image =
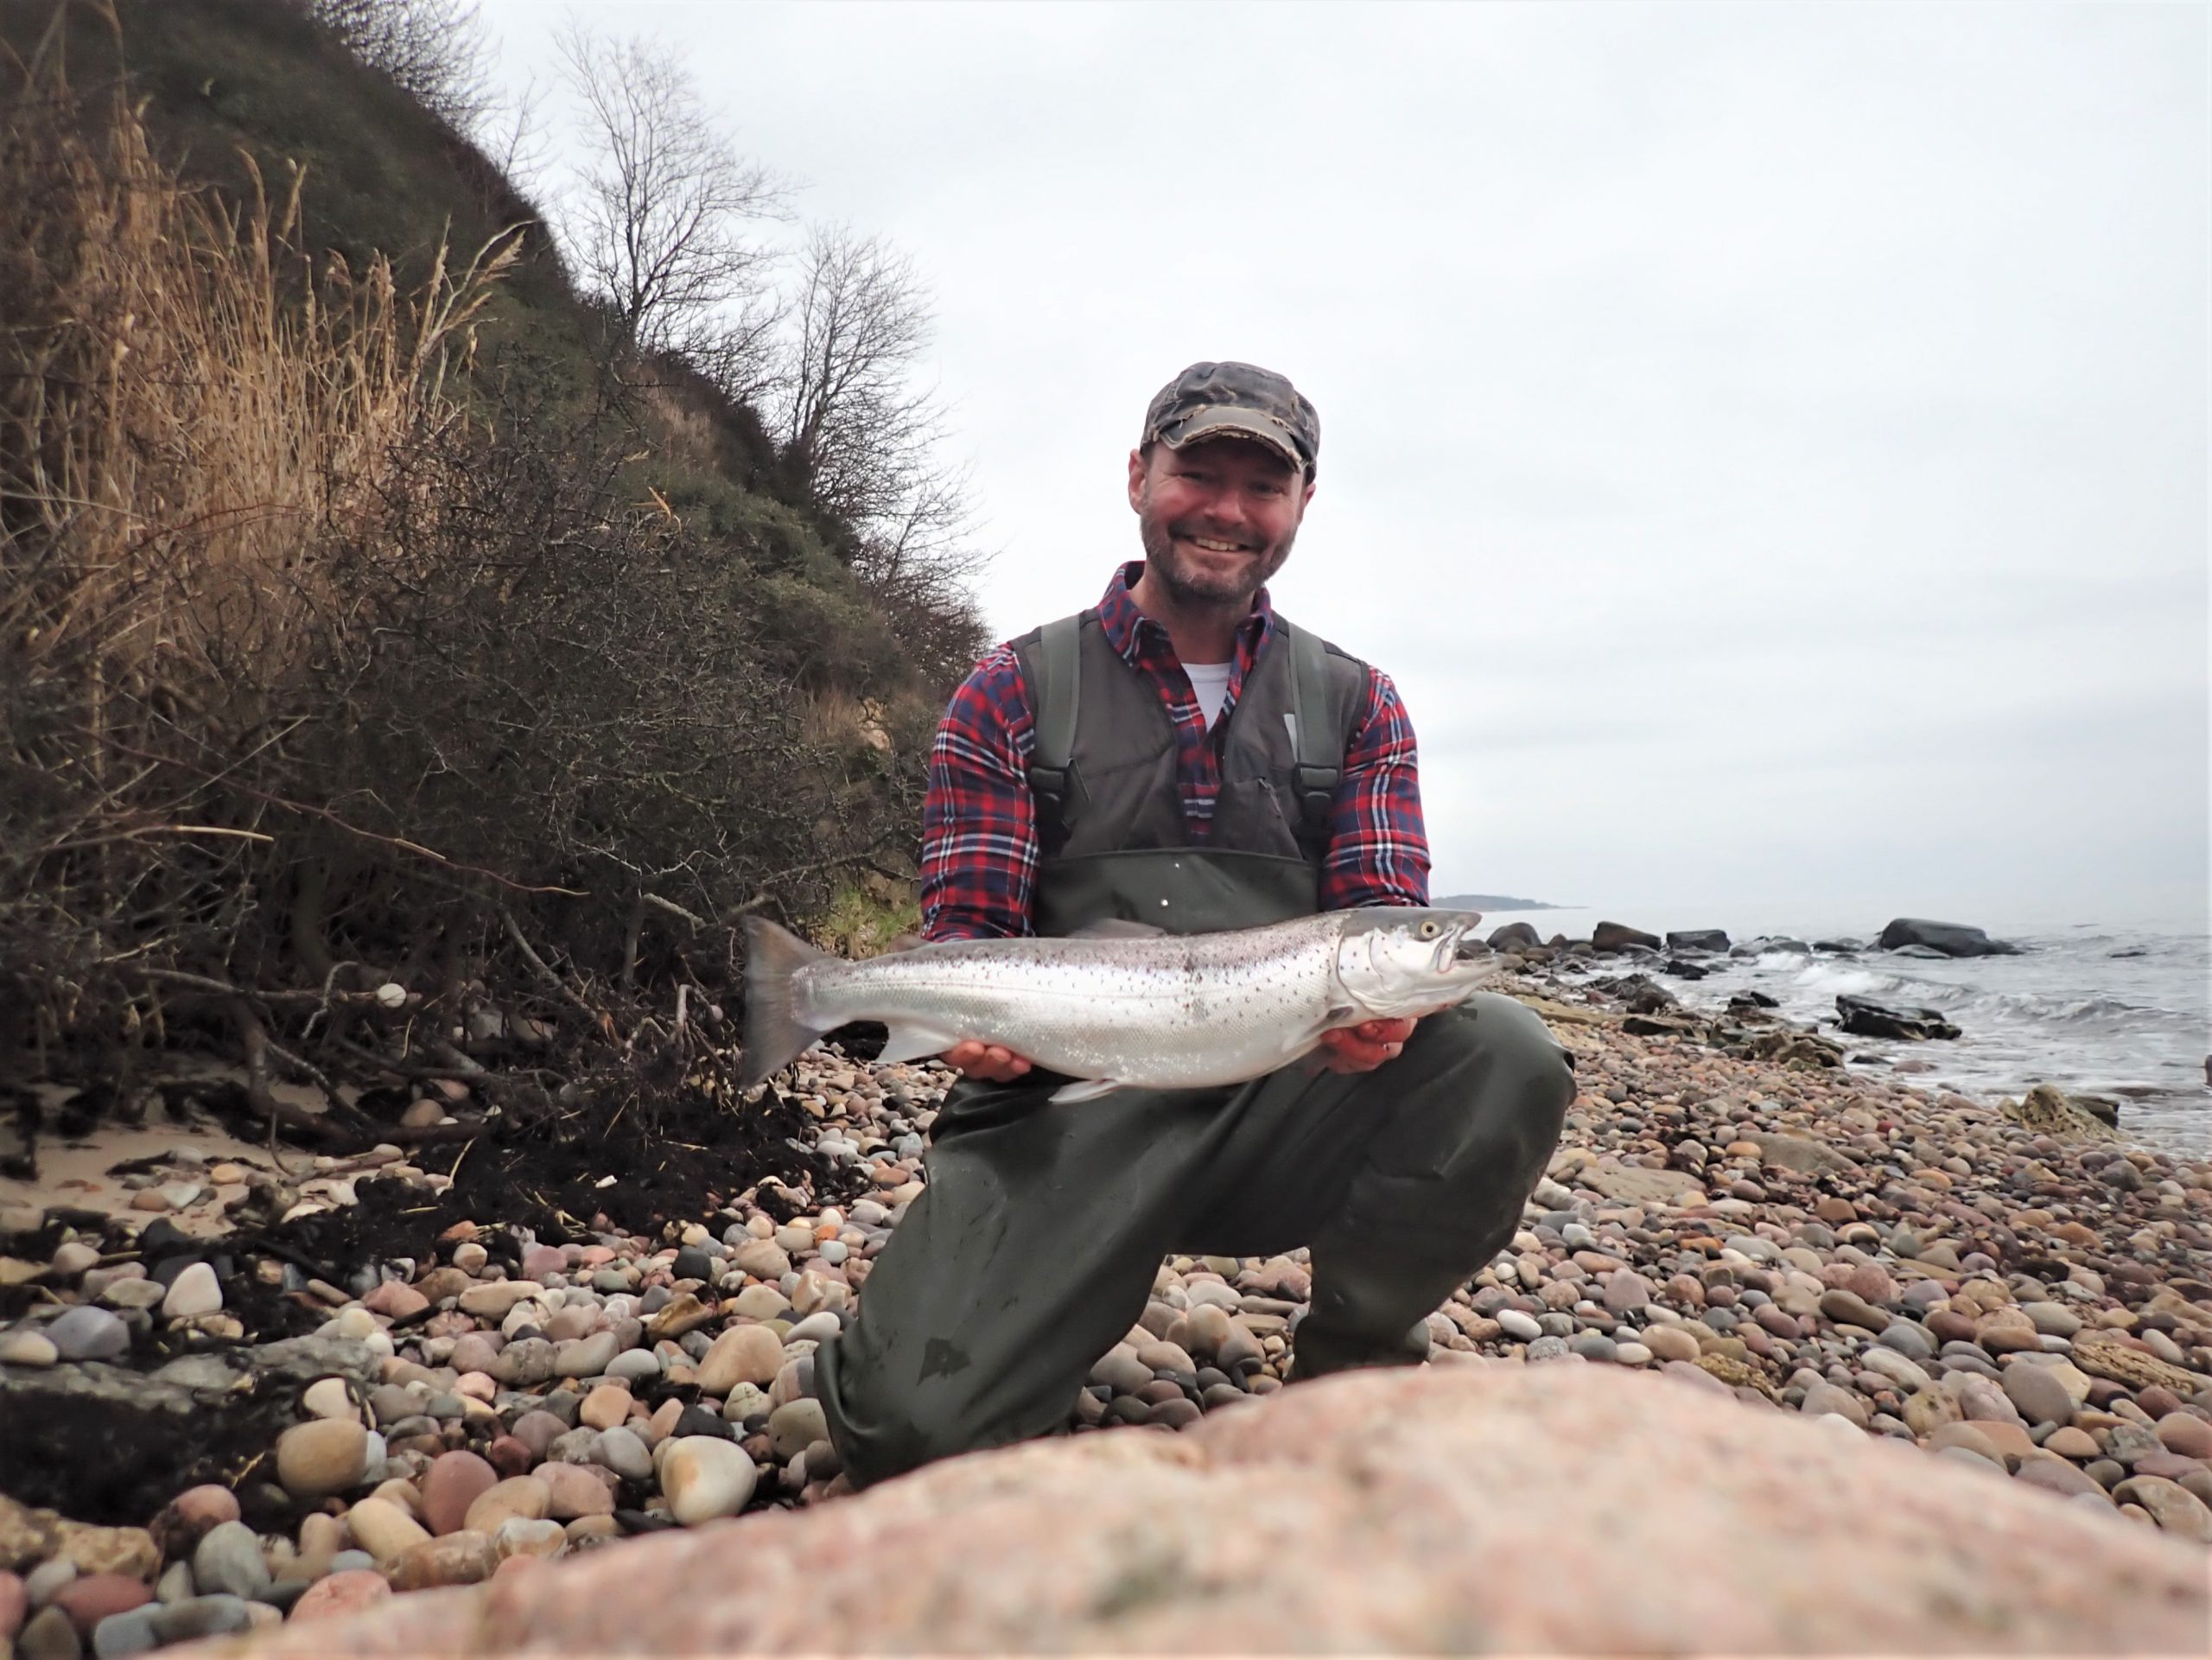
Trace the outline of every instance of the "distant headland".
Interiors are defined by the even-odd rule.
[[[1434,900],[1431,902],[1436,908],[1491,911],[1544,911],[1575,908],[1572,906],[1516,897],[1485,894],[1463,894]]]

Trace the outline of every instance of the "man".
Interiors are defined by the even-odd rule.
[[[963,1073],[936,1121],[926,1186],[873,1269],[855,1323],[817,1352],[816,1385],[848,1477],[862,1485],[944,1455],[1041,1434],[1063,1422],[1091,1366],[1138,1321],[1165,1254],[1263,1256],[1311,1246],[1313,1300],[1293,1339],[1294,1378],[1426,1358],[1426,1316],[1506,1243],[1557,1140],[1573,1085],[1564,1053],[1534,1014],[1509,998],[1484,995],[1417,1023],[1382,1020],[1329,1034],[1322,1070],[1294,1067],[1231,1090],[1126,1091],[1085,1103],[1047,1103],[1060,1078],[1002,1049],[963,1042],[944,1058]],[[1313,407],[1280,374],[1230,361],[1192,365],[1153,399],[1128,474],[1145,558],[1118,571],[1098,607],[1009,642],[985,658],[956,695],[935,741],[925,811],[922,894],[926,935],[937,939],[1066,933],[1104,918],[1145,920],[1181,933],[1251,925],[1344,907],[1427,904],[1428,862],[1411,727],[1389,678],[1274,614],[1263,584],[1286,561],[1314,489],[1319,428]]]

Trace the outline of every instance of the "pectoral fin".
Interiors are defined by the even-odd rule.
[[[961,1040],[955,1035],[912,1021],[890,1025],[888,1037],[877,1059],[879,1065],[905,1061],[943,1053]]]
[[[1077,1081],[1064,1086],[1051,1096],[1048,1100],[1054,1104],[1081,1103],[1096,1099],[1126,1087],[1121,1081],[1109,1078],[1100,1078]]]

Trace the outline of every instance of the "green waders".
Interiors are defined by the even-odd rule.
[[[1234,1089],[1122,1092],[1060,1106],[1046,1099],[1064,1079],[1039,1073],[1007,1085],[963,1080],[935,1122],[925,1186],[869,1273],[853,1324],[816,1352],[815,1387],[846,1472],[862,1485],[939,1457],[1046,1434],[1066,1420],[1091,1367],[1142,1314],[1162,1256],[1173,1253],[1255,1256],[1311,1247],[1312,1302],[1294,1335],[1295,1377],[1420,1360],[1428,1346],[1419,1323],[1506,1244],[1557,1141],[1573,1086],[1567,1056],[1535,1014],[1509,998],[1483,995],[1421,1021],[1401,1055],[1370,1074],[1312,1076],[1294,1066]],[[1176,738],[1156,693],[1119,658],[1090,612],[1015,641],[1037,708],[1031,775],[1043,846],[1033,913],[1039,932],[1061,934],[1102,916],[1146,920],[1179,933],[1258,925],[1313,913],[1347,739],[1363,709],[1365,666],[1281,622],[1213,734],[1224,780],[1208,844],[1187,845],[1176,779]]]
[[[1085,1103],[1047,1104],[1056,1078],[957,1085],[935,1126],[925,1187],[869,1274],[854,1325],[817,1352],[815,1378],[834,1443],[856,1485],[881,1479],[938,1457],[1042,1434],[1065,1420],[1091,1366],[1138,1321],[1165,1255],[1261,1256],[1310,1245],[1313,1280],[1310,1308],[1294,1334],[1296,1377],[1420,1359],[1408,1332],[1506,1244],[1557,1141],[1573,1085],[1564,1053],[1535,1014],[1509,998],[1480,995],[1465,1008],[1422,1021],[1401,1056],[1370,1074],[1310,1078],[1294,1067],[1233,1090],[1124,1092]]]

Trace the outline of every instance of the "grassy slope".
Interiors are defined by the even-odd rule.
[[[360,65],[281,0],[115,0],[123,37],[121,65],[164,154],[229,194],[251,188],[250,155],[272,198],[289,191],[294,167],[305,169],[303,244],[337,253],[359,270],[379,250],[391,258],[404,289],[423,275],[443,241],[461,262],[510,227],[524,226],[526,258],[507,276],[479,332],[485,361],[526,353],[535,372],[571,387],[580,409],[593,398],[600,358],[601,320],[576,295],[535,209],[483,156],[382,75]],[[677,369],[647,423],[673,441],[637,462],[640,497],[649,483],[696,528],[708,530],[759,574],[803,684],[879,697],[914,694],[891,633],[858,593],[834,551],[849,533],[810,510],[782,468],[754,411],[730,404]],[[91,4],[67,8],[71,80],[82,90],[115,74],[118,62],[112,32]],[[0,43],[27,56],[55,16],[55,0],[0,0]]]

